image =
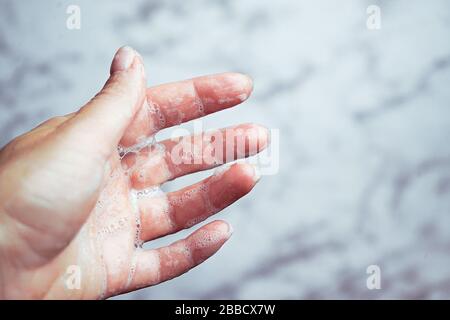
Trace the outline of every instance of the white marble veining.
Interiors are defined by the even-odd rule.
[[[49,117],[74,111],[96,93],[106,79],[111,58],[116,48],[124,44],[133,46],[144,55],[150,85],[224,71],[243,71],[254,77],[255,89],[251,98],[241,106],[206,118],[203,125],[212,128],[253,121],[280,130],[280,169],[278,175],[264,176],[251,195],[218,214],[233,224],[235,232],[231,240],[218,254],[202,265],[176,280],[120,297],[132,298],[450,298],[450,3],[446,1],[363,1],[359,0],[281,1],[258,0],[210,1],[12,1],[2,0],[0,8],[0,146]],[[372,264],[380,265],[382,275],[382,290],[368,290],[366,286],[366,267]],[[67,30],[65,10],[70,3],[80,5],[82,17],[80,30]],[[365,9],[372,4],[381,6],[381,30],[367,30]],[[175,188],[200,179],[201,173],[172,183],[168,188]]]

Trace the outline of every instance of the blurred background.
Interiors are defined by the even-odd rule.
[[[217,216],[233,223],[235,234],[220,252],[205,263],[181,277],[161,285],[116,297],[120,299],[197,298],[251,299],[346,298],[450,298],[450,1],[375,1],[347,0],[284,1],[254,0],[165,1],[159,0],[121,1],[26,1],[0,0],[0,146],[48,118],[74,111],[90,99],[102,86],[107,77],[112,56],[118,47],[128,43],[144,56],[150,85],[225,71],[245,72],[253,77],[255,85],[253,96],[239,107],[209,116],[202,123],[206,130],[244,122],[256,122],[279,131],[279,170],[275,175],[264,176],[251,194]],[[369,290],[366,284],[370,264],[380,266],[381,290]],[[367,28],[367,7],[377,4],[381,13],[381,29]],[[78,5],[81,13],[80,29],[67,29],[68,5]],[[212,172],[205,172],[177,180],[164,188],[175,189],[198,180]],[[156,247],[168,243],[191,231],[187,231],[151,244]]]

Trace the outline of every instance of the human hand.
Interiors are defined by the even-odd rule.
[[[174,192],[167,193],[147,191],[165,182],[190,173],[211,168],[223,163],[231,145],[233,159],[251,155],[265,148],[268,142],[268,131],[261,126],[247,124],[214,132],[216,137],[223,137],[222,143],[217,143],[207,134],[191,139],[171,139],[155,143],[148,143],[148,139],[160,130],[236,105],[246,99],[252,90],[251,80],[247,76],[231,73],[201,77],[185,81],[146,88],[142,58],[132,48],[124,47],[117,52],[112,64],[110,77],[101,91],[76,113],[50,119],[31,131],[13,140],[0,151],[0,298],[22,298],[91,299],[104,298],[160,283],[184,273],[214,254],[231,235],[231,228],[225,221],[214,221],[202,227],[186,238],[163,248],[148,250],[141,248],[143,243],[194,225],[226,207],[250,191],[259,178],[255,168],[248,164],[236,164],[198,183]],[[75,265],[81,272],[81,285],[79,289],[67,288],[67,269]],[[245,150],[236,149],[233,142],[226,139],[229,132],[245,138]],[[184,161],[175,161],[176,149],[192,142],[194,152],[181,154]],[[215,154],[213,161],[204,161],[205,151]],[[216,152],[223,148],[226,152]]]

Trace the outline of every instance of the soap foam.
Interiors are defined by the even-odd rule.
[[[161,111],[161,110],[160,106],[156,103],[151,101],[148,101],[148,107],[149,113],[155,116],[158,121],[159,129],[167,127],[166,126],[166,119],[164,115]]]
[[[138,153],[143,149],[150,146],[157,145],[155,137],[155,135],[150,135],[152,136],[143,137],[139,138],[137,143],[133,145],[128,147],[124,147],[120,145],[118,146],[118,150],[120,159],[123,159],[127,154],[132,152],[137,153]]]
[[[134,189],[130,192],[135,193],[137,199],[144,198],[144,197],[149,198],[165,195],[165,194],[159,186],[154,186],[149,188],[137,190],[134,190]]]
[[[196,248],[204,248],[209,247],[216,244],[224,239],[224,235],[222,232],[218,231],[204,230],[200,229],[197,233],[194,238],[194,243]]]
[[[228,104],[233,102],[234,100],[233,98],[225,97],[226,98],[222,98],[218,99],[218,104]]]
[[[136,228],[135,232],[134,247],[137,248],[141,248],[143,244],[143,242],[140,237],[141,229],[141,225],[140,214],[137,202],[137,194],[133,189],[130,193],[130,201],[135,218],[135,224]]]
[[[201,117],[205,115],[206,115],[205,107],[203,101],[199,98],[197,97],[194,101],[194,105],[197,109],[198,113],[198,116]]]

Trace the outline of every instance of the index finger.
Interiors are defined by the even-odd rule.
[[[238,73],[223,73],[219,74],[204,76],[182,81],[152,87],[147,89],[147,100],[142,107],[137,113],[134,119],[127,129],[120,143],[124,148],[138,143],[162,129],[195,119],[228,108],[232,107],[246,100],[251,93],[253,86],[251,78],[246,75]]]

